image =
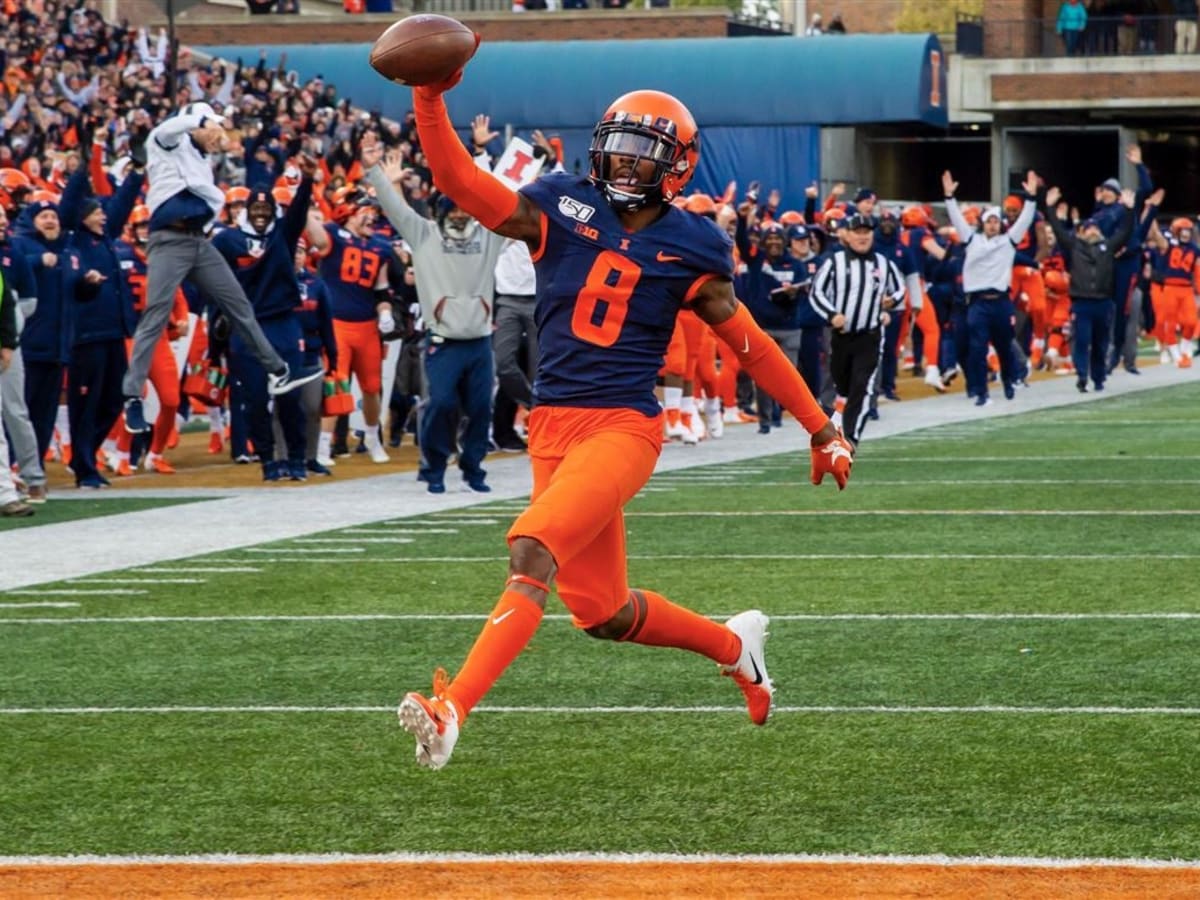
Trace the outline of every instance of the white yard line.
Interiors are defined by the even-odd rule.
[[[263,571],[261,567],[247,566],[191,566],[189,567],[149,567],[133,569],[129,571],[139,574],[148,573],[201,573],[206,574],[229,573],[258,573]]]
[[[360,613],[341,614],[233,615],[193,616],[112,616],[106,617],[0,618],[0,625],[39,625],[54,626],[104,624],[147,624],[285,623],[410,621],[484,621],[489,615],[474,613]],[[1139,612],[1051,613],[1045,612],[969,613],[840,613],[818,614],[770,614],[771,622],[892,622],[897,621],[964,622],[1047,622],[1200,621],[1200,612]],[[572,617],[565,614],[544,614],[543,621],[569,621]],[[730,616],[729,612],[707,616],[721,622]],[[26,604],[30,606],[78,606],[78,604]]]
[[[410,537],[367,537],[319,537],[297,538],[292,539],[290,543],[307,545],[314,544],[406,544],[413,543],[415,539]],[[320,552],[334,552],[326,550]]]
[[[149,578],[127,577],[115,577],[111,578],[80,578],[71,580],[69,584],[108,584],[117,585],[140,584],[205,584],[208,580],[200,578]]]
[[[427,528],[415,527],[401,528],[379,527],[342,528],[339,533],[344,534],[383,535],[413,535],[436,534],[460,534],[460,528],[439,528],[431,527]],[[297,538],[296,542],[302,540]]]
[[[145,595],[151,593],[147,590],[135,589],[36,589],[28,590],[22,589],[6,591],[4,596],[84,596]]]
[[[1041,869],[1116,868],[1182,870],[1200,869],[1200,861],[1140,858],[1073,858],[910,855],[802,854],[688,854],[568,852],[553,854],[518,853],[489,854],[459,853],[399,853],[377,854],[326,853],[302,854],[248,854],[140,855],[0,856],[0,867],[43,866],[49,867],[154,865],[194,866],[323,865],[353,864],[358,865],[533,864],[555,865],[562,864],[644,865],[683,864],[705,866],[728,864],[843,865],[904,866],[1033,868]]]
[[[1038,706],[978,705],[970,706],[832,705],[780,706],[772,709],[773,714],[992,715],[1138,716],[1200,716],[1200,707]],[[259,705],[225,706],[196,705],[166,706],[58,707],[0,707],[0,716],[34,716],[138,714],[328,714],[395,713],[395,706],[349,705],[343,706]],[[644,706],[492,706],[482,705],[472,711],[472,715],[487,714],[550,715],[690,714],[708,713],[745,715],[745,705]]]
[[[50,608],[77,608],[82,604],[71,602],[29,602],[27,603],[0,603],[0,609]]]
[[[399,525],[404,519],[440,512],[462,519],[462,510],[483,505],[493,520],[520,508],[497,509],[496,501],[523,501],[532,486],[528,458],[502,456],[486,461],[493,493],[483,496],[455,491],[431,496],[410,472],[338,482],[336,478],[285,491],[219,491],[225,498],[5,531],[0,559],[0,586],[16,588],[182,559],[199,566],[191,557],[243,548],[279,555],[279,550],[251,546],[381,521]],[[930,457],[875,456],[872,441],[936,425],[987,420],[1039,409],[1078,405],[1196,380],[1193,371],[1149,365],[1140,378],[1113,377],[1104,395],[1078,395],[1071,379],[1039,382],[1013,402],[995,403],[981,411],[954,394],[887,406],[882,422],[872,422],[866,433],[862,466],[905,461],[934,462]],[[656,471],[665,472],[721,464],[762,469],[761,457],[783,453],[795,454],[798,475],[806,468],[808,437],[794,422],[766,437],[749,426],[728,428],[724,438],[693,448],[666,446]],[[1106,456],[1080,456],[1081,461],[1102,460]],[[1191,461],[1198,456],[1156,457]],[[1076,457],[1053,457],[1048,460],[1073,461]],[[1021,461],[1003,455],[996,460]],[[1046,457],[1028,457],[1045,464]],[[168,496],[184,496],[174,490]]]

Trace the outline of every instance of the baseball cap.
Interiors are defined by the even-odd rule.
[[[209,103],[197,102],[195,103],[190,103],[181,108],[180,115],[191,116],[197,116],[213,120],[226,127],[230,124],[228,119],[222,115],[218,114]]]
[[[853,201],[854,203],[858,203],[868,199],[876,198],[876,194],[873,190],[864,187],[859,189],[854,196]]]
[[[1080,224],[1080,229],[1085,230],[1091,227],[1095,227],[1099,228],[1100,226],[1099,222],[1094,218],[1089,217]]]
[[[789,227],[787,233],[788,240],[794,240],[807,239],[809,235],[808,228],[802,224],[798,224]]]
[[[1114,178],[1110,178],[1102,183],[1101,188],[1111,190],[1116,193],[1121,193],[1122,187],[1118,179]]]

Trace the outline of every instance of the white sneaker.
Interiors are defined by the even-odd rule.
[[[365,434],[364,439],[369,455],[373,463],[380,464],[389,462],[390,458],[382,444],[375,429],[370,429]]]
[[[689,446],[694,446],[699,443],[700,437],[695,428],[696,419],[694,415],[691,427],[680,422],[682,433],[680,437],[683,444]]]
[[[323,456],[319,455],[315,458],[316,462],[325,467],[331,468],[337,465],[336,461],[330,456]]]
[[[724,418],[719,410],[713,413],[705,413],[705,421],[709,436],[714,439],[719,439],[723,436],[724,426]]]
[[[741,639],[742,649],[738,662],[731,666],[720,666],[722,674],[733,678],[745,697],[750,718],[757,725],[764,725],[769,717],[774,690],[765,665],[764,648],[769,620],[760,610],[751,610],[734,615],[725,625]]]
[[[940,372],[937,366],[928,364],[925,368],[924,382],[929,386],[933,388],[940,393],[944,393],[946,389],[942,382]]]
[[[435,770],[441,769],[448,762],[458,738],[459,728],[457,712],[453,704],[442,698],[441,694],[448,681],[445,671],[439,668],[434,674],[434,697],[427,698],[416,692],[408,692],[400,703],[397,713],[401,727],[416,738],[416,760],[418,765]]]

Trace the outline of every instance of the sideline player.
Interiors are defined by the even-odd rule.
[[[691,650],[712,660],[743,690],[752,722],[765,724],[773,695],[763,656],[767,617],[757,610],[740,613],[723,625],[675,604],[653,591],[628,587],[622,510],[650,478],[661,449],[664,429],[653,387],[679,308],[691,308],[736,352],[743,367],[812,434],[812,481],[817,484],[829,473],[844,488],[852,466],[852,449],[832,425],[792,364],[733,296],[731,242],[712,222],[669,205],[694,173],[699,157],[698,130],[688,109],[670,94],[637,90],[615,100],[593,132],[588,175],[548,174],[515,193],[476,165],[456,134],[441,95],[461,79],[461,70],[441,84],[413,89],[419,138],[439,187],[492,231],[528,242],[537,272],[537,318],[540,352],[528,438],[534,481],[531,502],[509,530],[510,575],[500,599],[454,681],[435,671],[433,697],[407,693],[398,711],[402,726],[416,737],[417,763],[435,769],[447,764],[466,716],[528,643],[539,625],[553,581],[577,628],[596,638]]]

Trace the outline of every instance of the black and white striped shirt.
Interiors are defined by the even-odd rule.
[[[845,333],[855,333],[869,331],[880,327],[884,301],[890,299],[897,302],[903,299],[905,292],[904,277],[894,262],[880,253],[872,251],[862,256],[841,248],[827,258],[816,274],[810,292],[810,305],[828,322],[840,313],[846,317]]]

